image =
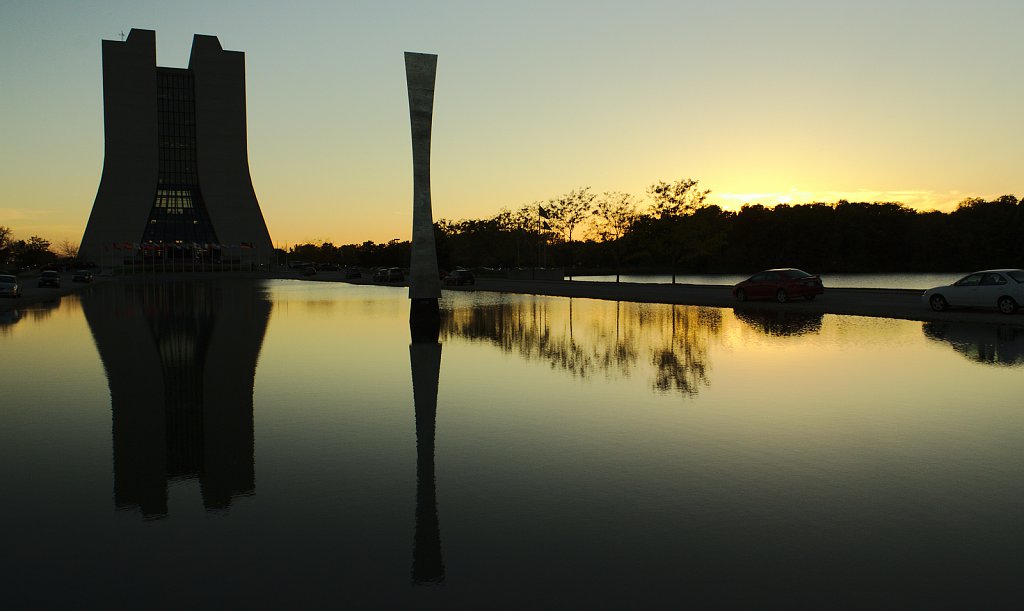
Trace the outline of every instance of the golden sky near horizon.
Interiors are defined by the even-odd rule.
[[[435,218],[478,218],[559,195],[579,186],[642,195],[651,183],[693,177],[712,192],[710,201],[731,209],[748,202],[899,201],[916,208],[948,210],[967,197],[1023,196],[1018,149],[1024,138],[1024,38],[1019,35],[1024,2],[979,0],[829,2],[825,1],[565,2],[297,2],[281,7],[237,2],[13,2],[0,7],[0,73],[4,76],[2,144],[0,148],[0,224],[12,227],[16,236],[79,241],[96,193],[103,162],[101,43],[135,27],[157,30],[158,65],[186,67],[193,33],[216,34],[225,48],[246,53],[250,171],[275,245],[326,239],[339,243],[409,239],[411,217],[411,153],[403,51],[438,53],[432,151],[433,206]]]

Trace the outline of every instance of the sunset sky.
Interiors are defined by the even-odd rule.
[[[132,28],[156,29],[159,66],[186,67],[193,33],[217,35],[224,48],[246,53],[250,171],[274,244],[324,240],[340,243],[410,238],[412,169],[403,51],[438,53],[432,161],[434,219],[481,217],[549,198],[580,186],[642,194],[650,183],[693,177],[712,192],[710,201],[734,209],[746,202],[901,201],[916,208],[949,210],[966,197],[1024,196],[1024,3],[1019,0],[707,1],[386,1],[201,2],[5,0],[0,8],[0,224],[14,228],[15,237],[80,241],[99,183],[103,160],[101,39],[118,40]]]

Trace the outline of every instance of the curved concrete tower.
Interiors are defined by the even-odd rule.
[[[155,31],[132,29],[125,41],[102,41],[105,148],[102,177],[81,245],[81,257],[97,262],[117,257],[151,261],[175,251],[175,257],[208,262],[220,258],[221,250],[244,250],[248,260],[268,260],[274,249],[250,179],[247,149],[244,53],[224,50],[215,36],[195,35],[188,69],[157,67]]]
[[[437,55],[406,52],[405,59],[411,126],[414,176],[412,236],[409,287],[409,296],[412,301],[410,321],[414,323],[423,316],[433,319],[437,316],[438,309],[437,302],[440,296],[440,284],[433,228],[430,182],[430,149],[432,114]]]

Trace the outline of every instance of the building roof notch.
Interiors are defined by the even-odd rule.
[[[221,45],[217,36],[210,35],[194,34],[192,49],[194,53],[197,49],[223,51],[223,47]]]

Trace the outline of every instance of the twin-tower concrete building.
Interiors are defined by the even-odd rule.
[[[119,257],[157,261],[167,259],[214,263],[232,249],[251,251],[255,259],[270,257],[273,246],[250,179],[247,151],[244,53],[223,50],[216,36],[195,35],[188,68],[157,67],[155,31],[132,29],[126,40],[102,42],[105,145],[102,177],[80,249],[83,256],[97,262]]]
[[[132,29],[125,41],[102,41],[105,146],[103,171],[95,202],[81,243],[80,254],[89,261],[140,264],[162,269],[215,269],[233,254],[232,263],[262,261],[271,261],[273,245],[252,184],[248,166],[244,53],[224,50],[215,36],[195,35],[187,69],[156,66],[156,36],[153,30]],[[406,67],[412,130],[414,171],[414,208],[410,295],[414,301],[435,300],[440,294],[433,234],[429,175],[430,139],[436,55],[406,53]]]

